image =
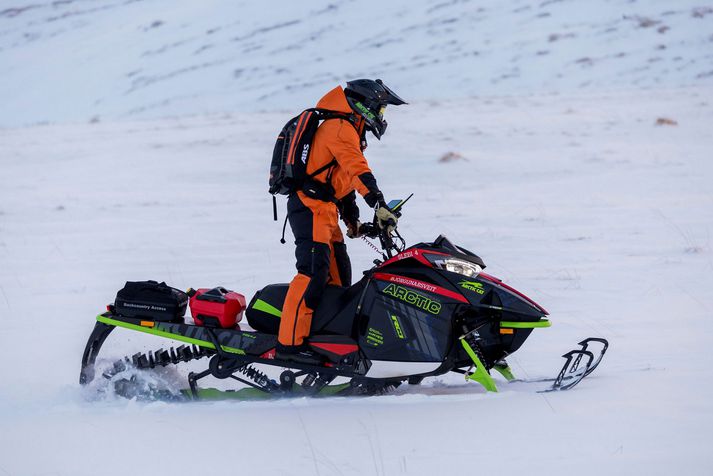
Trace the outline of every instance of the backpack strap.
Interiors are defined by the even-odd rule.
[[[326,164],[307,176],[309,178],[313,178],[337,164],[337,163],[336,159],[333,159],[333,160]],[[328,174],[328,179],[331,178],[331,171],[329,175]]]
[[[282,235],[280,241],[281,244],[285,244],[286,242],[285,237],[286,227],[289,215],[289,212],[287,212],[285,217],[284,224],[283,222]]]
[[[323,109],[314,108],[308,110],[316,112],[320,115],[320,120],[324,121],[332,119],[342,119],[347,121],[354,127],[356,127],[353,114],[349,114]],[[318,169],[311,174],[307,174],[307,178],[311,179],[313,178],[337,164],[336,158]],[[331,170],[327,177],[327,183],[331,183]]]

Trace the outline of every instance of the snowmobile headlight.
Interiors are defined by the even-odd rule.
[[[438,267],[442,269],[468,277],[472,277],[476,276],[482,271],[482,267],[476,264],[457,258],[448,258],[434,262],[434,264]]]

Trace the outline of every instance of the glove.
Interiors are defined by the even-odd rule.
[[[359,209],[356,203],[356,196],[354,190],[336,203],[341,217],[344,222],[348,227],[358,222],[359,216]]]
[[[378,226],[383,230],[385,229],[389,234],[395,229],[398,222],[398,217],[384,204],[379,206],[376,211],[375,215],[377,219]]]
[[[358,220],[356,220],[356,222],[352,224],[348,224],[347,227],[347,236],[351,239],[357,238],[362,236],[363,234],[361,229],[362,227],[362,223]]]

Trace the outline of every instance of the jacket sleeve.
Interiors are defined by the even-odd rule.
[[[378,203],[383,202],[383,196],[379,189],[375,178],[372,173],[364,156],[361,151],[359,137],[355,129],[349,124],[343,120],[340,120],[340,124],[335,138],[330,142],[328,147],[339,165],[347,174],[357,192],[362,195],[369,206],[373,207]]]

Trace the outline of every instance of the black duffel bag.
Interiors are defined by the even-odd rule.
[[[122,316],[136,318],[140,318],[154,321],[175,322],[182,322],[189,298],[185,292],[168,286],[165,282],[145,281],[131,282],[127,281],[125,285],[117,294],[114,305],[114,312]]]

